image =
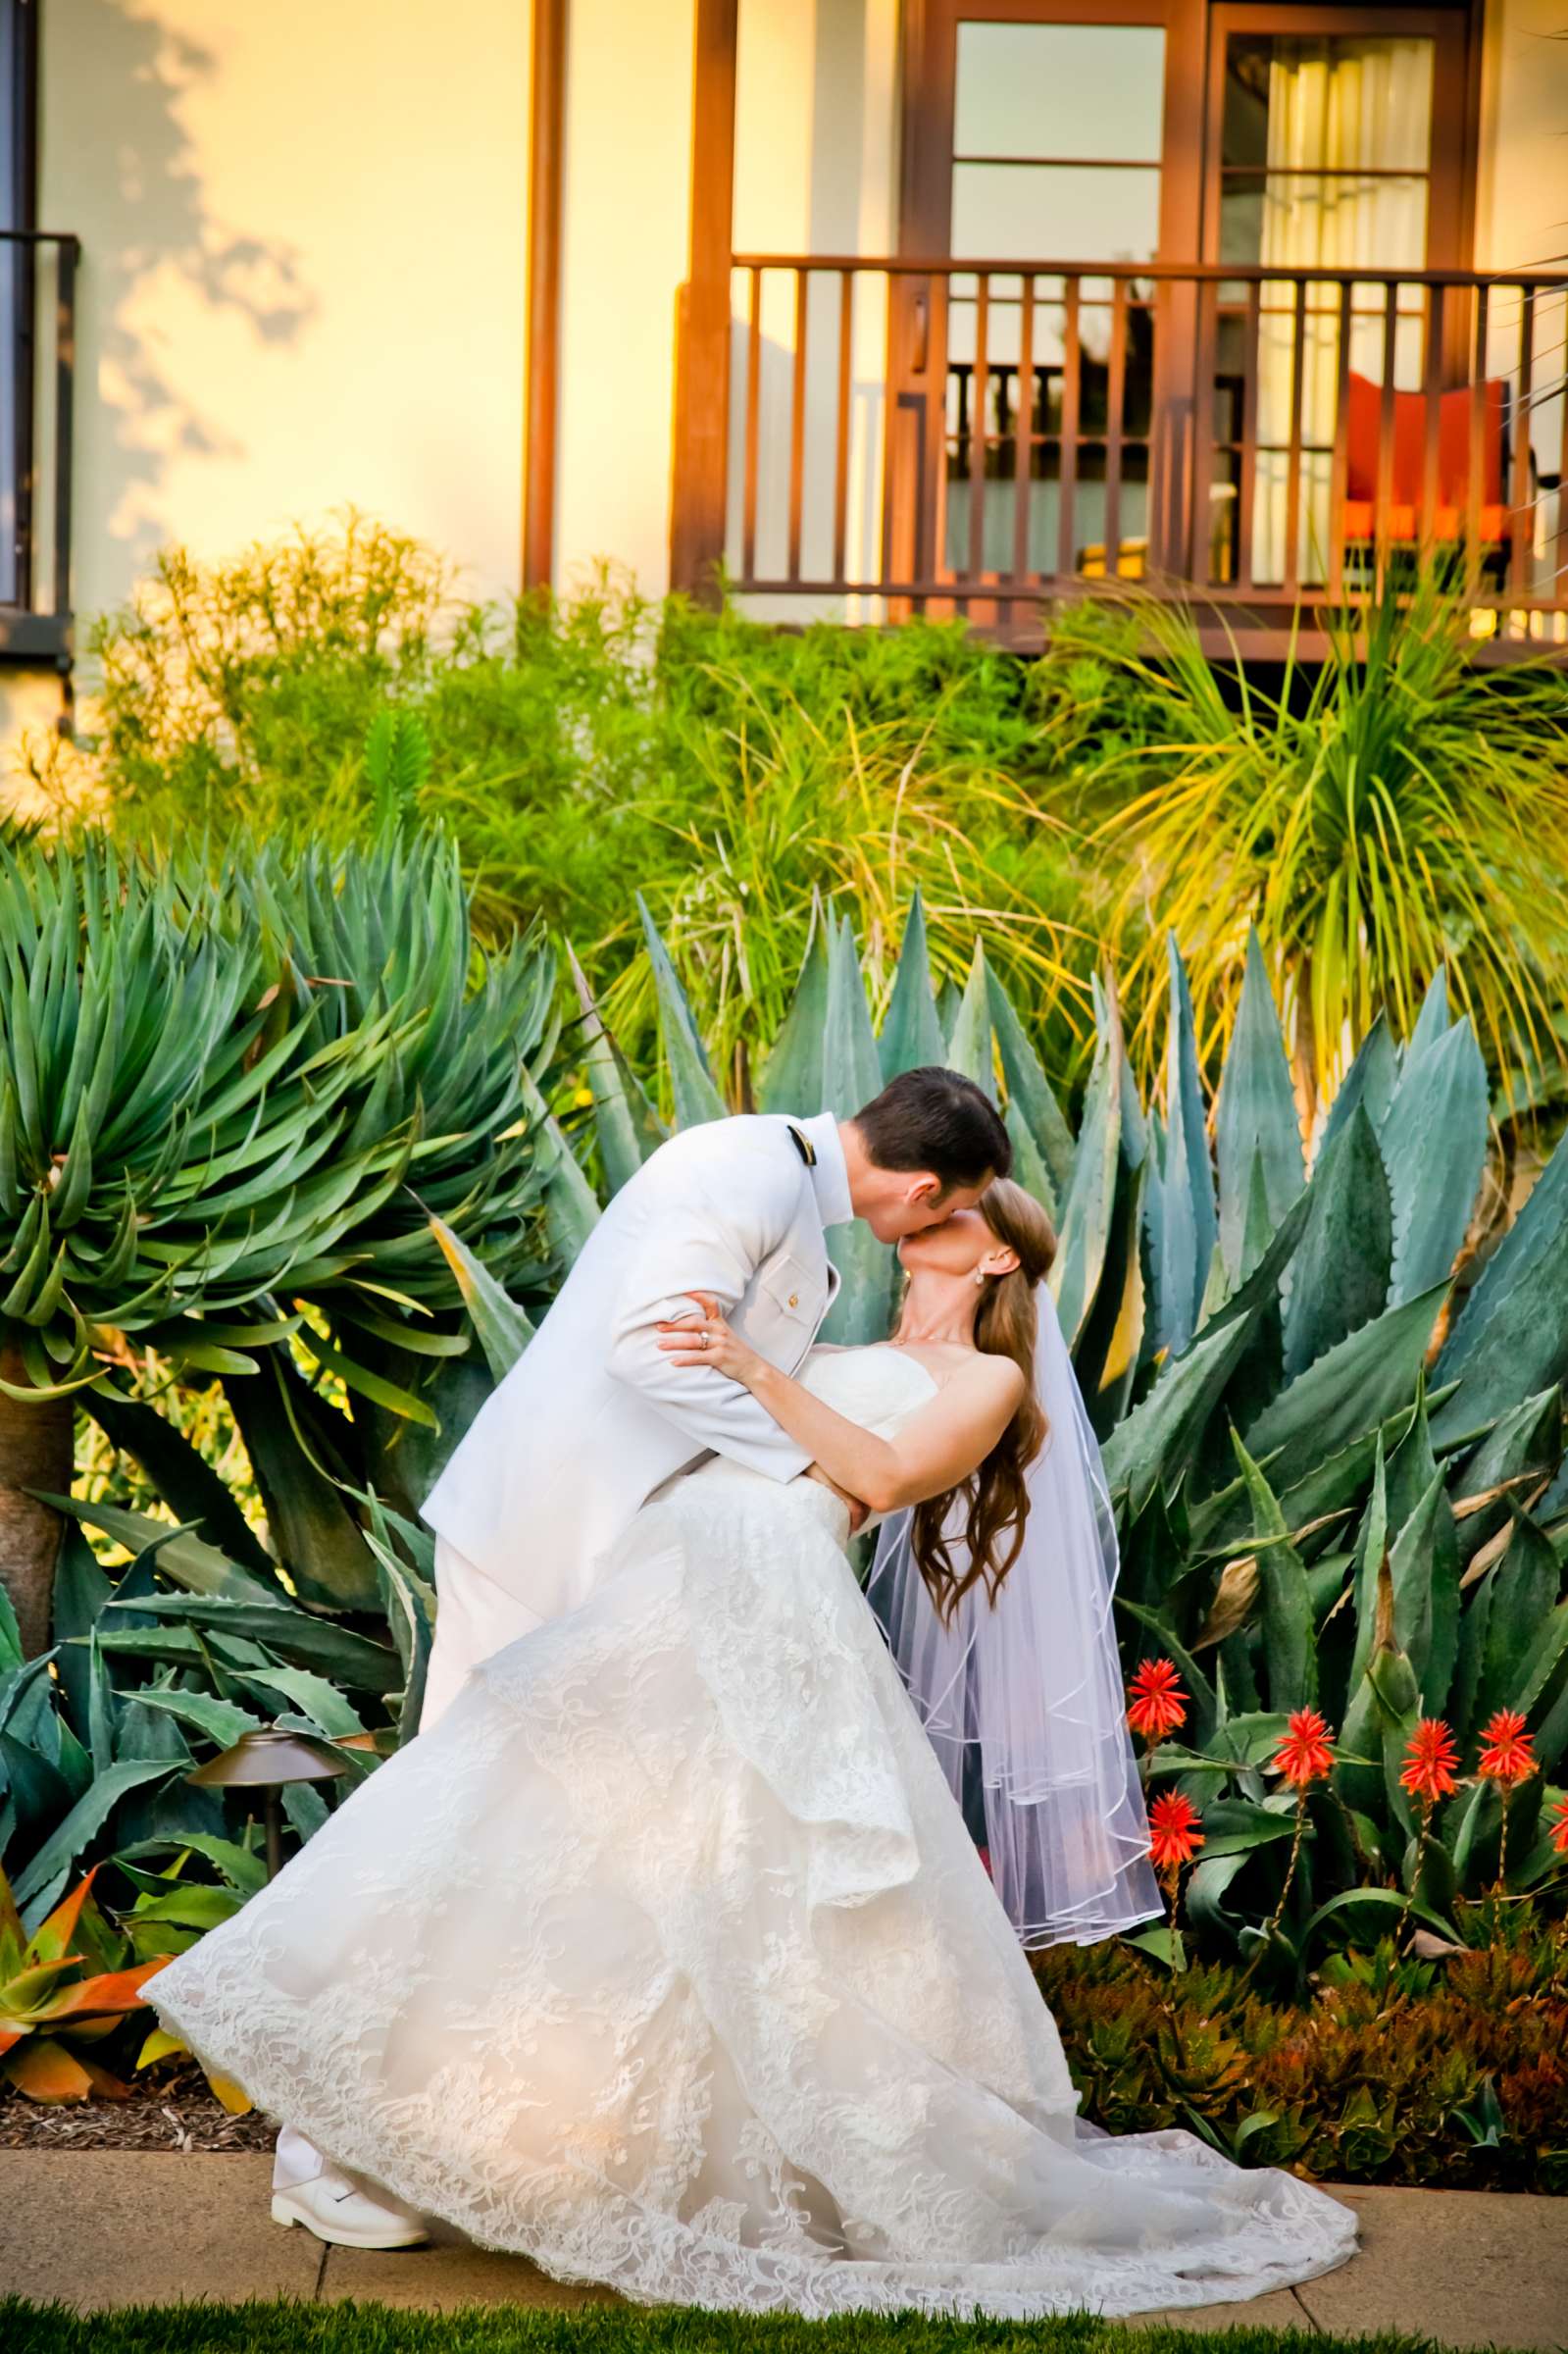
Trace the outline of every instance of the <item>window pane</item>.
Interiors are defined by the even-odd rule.
[[[954,167],[951,248],[954,258],[1083,261],[1147,260],[1154,256],[1158,240],[1159,178],[1158,168],[1114,169],[1075,166],[960,164]]]
[[[1158,164],[1161,152],[1165,34],[1161,26],[964,23],[958,28],[954,151],[958,155],[1120,160]]]
[[[1424,265],[1428,186],[1426,178],[1258,174],[1228,179],[1222,193],[1219,259],[1240,263],[1274,262],[1333,268],[1359,263],[1369,268],[1419,269]]]
[[[1360,167],[1426,172],[1430,162],[1434,43],[1428,38],[1411,37],[1249,35],[1232,37],[1228,49],[1222,160],[1228,165],[1300,169]]]

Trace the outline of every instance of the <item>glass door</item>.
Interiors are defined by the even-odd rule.
[[[1345,496],[1333,481],[1342,409],[1366,386],[1356,414],[1375,406],[1388,373],[1397,387],[1415,392],[1428,381],[1431,305],[1419,278],[1430,269],[1467,267],[1463,163],[1466,16],[1459,10],[1217,6],[1211,19],[1210,169],[1204,206],[1209,260],[1315,274],[1309,281],[1264,279],[1254,300],[1241,281],[1222,285],[1213,323],[1214,437],[1211,578],[1242,578],[1259,587],[1322,584]],[[1444,362],[1464,353],[1464,323],[1455,300],[1443,321]],[[1412,275],[1408,285],[1355,279],[1357,269]]]
[[[1161,0],[939,0],[928,12],[907,104],[903,253],[948,266],[895,281],[889,500],[890,573],[957,588],[961,606],[980,622],[1025,618],[1041,581],[1065,572],[1142,569],[1148,538],[1149,459],[1154,409],[1154,294],[1135,267],[1155,257],[1161,242],[1167,36]]]

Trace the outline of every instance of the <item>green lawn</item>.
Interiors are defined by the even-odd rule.
[[[287,2298],[217,2304],[184,2301],[79,2315],[68,2306],[0,2297],[0,2342],[9,2354],[725,2354],[742,2343],[778,2354],[863,2354],[896,2347],[899,2354],[947,2354],[1026,2345],[1062,2354],[1431,2354],[1438,2340],[1389,2332],[1350,2336],[1242,2326],[1219,2330],[1129,2326],[1080,2314],[1033,2323],[851,2315],[823,2323],[786,2316],[750,2319],[689,2307],[637,2308],[594,2307],[565,2312],[503,2304],[476,2304],[441,2313],[409,2311],[350,2300],[316,2303]]]

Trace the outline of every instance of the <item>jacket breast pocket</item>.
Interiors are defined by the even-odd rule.
[[[783,1339],[797,1335],[802,1341],[814,1330],[823,1310],[826,1288],[820,1271],[792,1254],[784,1252],[759,1269],[756,1280],[759,1297],[760,1320],[780,1325]]]

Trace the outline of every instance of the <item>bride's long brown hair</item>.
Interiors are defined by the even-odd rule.
[[[1056,1234],[1046,1211],[1017,1182],[998,1177],[976,1204],[995,1239],[1018,1255],[1018,1269],[987,1279],[976,1316],[975,1345],[983,1353],[1010,1356],[1024,1371],[1027,1391],[1009,1425],[976,1470],[950,1490],[915,1505],[910,1523],[911,1550],[940,1621],[948,1625],[964,1594],[984,1577],[992,1604],[1022,1546],[1029,1502],[1025,1473],[1046,1437],[1046,1420],[1036,1394],[1035,1360],[1037,1327],[1036,1287],[1047,1274],[1056,1254]],[[962,1541],[969,1564],[960,1577],[942,1526],[956,1498],[966,1503]]]

